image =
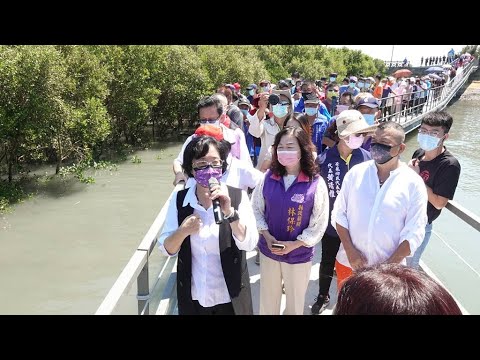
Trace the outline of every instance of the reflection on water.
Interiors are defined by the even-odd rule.
[[[179,151],[182,143],[170,143],[166,148],[141,151],[135,154],[142,160],[141,164],[135,164],[128,160],[119,166],[117,171],[110,172],[105,170],[95,172],[96,184],[86,185],[73,180],[69,181],[56,180],[36,186],[40,195],[15,207],[13,212],[0,218],[0,262],[3,270],[0,274],[0,314],[90,314],[94,313],[140,242],[173,188],[172,161]],[[37,174],[54,173],[53,167],[37,169]]]
[[[433,226],[434,233],[425,253],[422,258],[427,264],[470,313],[480,314],[480,274],[480,250],[479,233],[470,226],[464,223],[449,211],[444,209],[438,219],[434,221]],[[478,180],[480,176],[480,132],[478,128],[478,114],[480,114],[480,101],[463,101],[459,100],[446,109],[453,117],[453,125],[450,132],[450,138],[444,143],[450,152],[459,160],[461,167],[461,173],[454,200],[480,217],[480,184]],[[418,132],[414,131],[407,135],[407,150],[403,160],[407,161],[418,147],[416,137]],[[475,271],[471,270],[463,261],[467,262]],[[459,254],[454,253],[452,249]]]

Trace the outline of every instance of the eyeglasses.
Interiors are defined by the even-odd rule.
[[[419,128],[418,131],[419,134],[423,134],[430,135],[435,137],[439,137],[443,136],[440,131],[436,130],[433,130],[429,131],[423,128]]]
[[[193,169],[196,170],[201,170],[205,169],[209,167],[216,168],[221,168],[224,162],[224,161],[220,159],[216,159],[211,162],[205,161],[199,161],[194,164],[193,165]]]
[[[218,120],[219,119],[199,119],[200,124],[215,124]]]

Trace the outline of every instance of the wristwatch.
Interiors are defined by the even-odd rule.
[[[229,223],[231,223],[235,221],[239,220],[239,215],[237,211],[237,210],[234,209],[232,213],[230,213],[228,217],[226,216],[224,216],[224,219],[228,220]]]

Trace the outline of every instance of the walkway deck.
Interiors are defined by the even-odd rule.
[[[138,247],[96,312],[96,314],[112,314],[121,299],[127,293],[135,282],[137,287],[138,314],[176,314],[176,263],[167,259],[152,287],[149,283],[149,256],[155,248],[157,237],[161,230],[168,207],[164,206],[152,224]],[[465,73],[460,77],[461,72],[457,72],[457,77],[448,84],[441,98],[437,99],[429,98],[428,105],[423,106],[423,113],[416,116],[401,117],[393,116],[393,120],[398,121],[408,134],[420,125],[422,118],[426,112],[443,109],[464,85],[472,71],[476,71],[478,62],[463,69]],[[317,243],[307,294],[305,299],[304,314],[308,315],[318,291],[318,278],[321,249],[321,245]],[[252,251],[247,253],[253,300],[254,314],[258,314],[259,304],[260,267],[254,263],[256,252]],[[330,315],[336,302],[336,280],[334,276],[330,290],[331,301],[327,309],[321,314]],[[458,211],[452,209],[452,200],[447,207],[464,221],[464,217],[469,218],[468,223],[477,228],[479,223],[476,216],[472,217],[468,213],[457,215]],[[150,309],[150,303],[156,294],[160,300],[157,309]],[[282,299],[282,314],[285,307],[285,297]],[[166,275],[168,279],[162,283],[161,279]]]
[[[319,285],[318,281],[319,277],[319,269],[321,257],[321,245],[320,243],[315,246],[315,252],[307,293],[305,298],[304,315],[311,315],[311,306],[314,302],[314,298],[318,295]],[[247,259],[249,270],[254,311],[254,315],[258,315],[259,309],[260,285],[260,266],[254,263],[256,252],[257,251],[247,252]],[[334,274],[330,289],[330,303],[327,308],[321,315],[331,315],[337,299],[337,294],[336,277]],[[281,315],[285,309],[285,295],[282,295]]]
[[[304,315],[311,315],[311,306],[314,302],[315,297],[318,295],[319,285],[318,281],[319,277],[319,269],[321,257],[321,243],[318,243],[315,247],[315,251],[312,268],[310,276],[310,280],[305,298]],[[254,315],[259,315],[260,283],[260,266],[255,263],[256,251],[247,252],[247,262],[249,270],[253,305]],[[330,289],[330,302],[326,310],[320,315],[331,315],[337,299],[337,294],[336,277],[334,274]],[[282,295],[281,310],[281,314],[283,314],[285,307],[285,295]],[[176,307],[173,312],[174,315],[179,314]]]

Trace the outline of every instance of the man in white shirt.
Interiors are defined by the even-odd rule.
[[[210,124],[220,128],[223,134],[223,138],[231,143],[235,148],[235,150],[231,149],[232,155],[243,161],[248,165],[253,167],[246,144],[245,138],[243,132],[240,130],[237,132],[228,128],[219,122],[224,113],[224,104],[217,98],[220,96],[225,97],[218,93],[217,96],[208,96],[201,99],[197,105],[197,109],[200,125],[202,126]],[[186,147],[192,140],[195,136],[195,133],[186,139],[177,157],[173,162],[173,170],[175,178],[172,184],[176,186],[179,182],[187,181],[187,177],[184,173],[182,167],[184,151]]]
[[[332,225],[336,227],[341,243],[336,259],[336,267],[338,288],[356,270],[366,266],[385,262],[406,264],[405,257],[414,253],[423,239],[427,222],[425,202],[428,198],[423,182],[406,164],[400,161],[399,156],[405,149],[405,133],[402,127],[397,123],[390,121],[379,125],[373,137],[371,148],[372,160],[357,165],[346,174],[339,194],[335,202],[331,218]]]

